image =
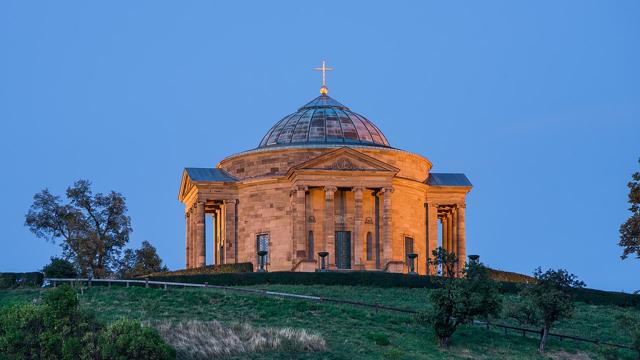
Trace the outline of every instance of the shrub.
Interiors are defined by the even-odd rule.
[[[22,287],[41,286],[43,282],[43,274],[39,272],[13,273],[0,273],[0,289],[9,289],[18,287]]]
[[[101,356],[105,359],[124,360],[157,360],[174,359],[176,354],[174,349],[167,345],[155,329],[148,327],[143,327],[139,322],[125,319],[121,319],[107,327],[100,337]]]
[[[51,257],[51,262],[43,267],[42,271],[45,277],[50,278],[76,278],[78,275],[77,271],[73,263],[65,259],[60,258],[56,257]]]
[[[62,285],[46,293],[42,305],[22,304],[0,311],[0,359],[99,359],[105,352],[110,356],[103,356],[102,359],[120,358],[125,359],[171,359],[171,349],[168,357],[153,357],[153,351],[143,352],[143,357],[136,357],[139,349],[148,350],[153,345],[157,348],[161,345],[166,346],[153,329],[131,326],[119,332],[113,343],[114,346],[127,342],[120,339],[133,338],[138,346],[116,347],[117,352],[109,352],[113,347],[107,348],[104,339],[115,331],[108,332],[111,328],[101,335],[103,329],[92,314],[81,310],[75,291],[70,286]]]

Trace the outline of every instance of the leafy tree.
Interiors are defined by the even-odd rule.
[[[64,256],[72,261],[78,266],[83,277],[90,275],[100,278],[110,273],[116,263],[122,249],[128,241],[131,228],[124,197],[119,193],[112,191],[107,194],[98,193],[93,195],[90,182],[86,180],[79,180],[66,190],[67,203],[63,203],[59,196],[52,195],[47,188],[34,195],[34,201],[26,215],[25,225],[38,237],[55,242],[60,241]]]
[[[569,290],[573,288],[581,288],[585,286],[584,282],[578,280],[576,276],[563,269],[554,270],[550,269],[543,273],[540,267],[533,272],[537,283],[525,286],[520,295],[520,300],[512,305],[508,311],[508,315],[520,322],[534,326],[542,326],[542,334],[539,346],[539,351],[544,353],[550,330],[556,321],[566,318],[570,318],[573,314],[575,305]]]
[[[640,258],[640,172],[635,172],[632,176],[632,180],[627,185],[629,189],[628,201],[631,205],[629,211],[633,214],[620,227],[620,237],[619,246],[624,247],[622,258],[624,261],[630,254],[635,254],[636,258]]]
[[[429,297],[432,304],[432,311],[418,315],[418,321],[422,323],[432,325],[440,346],[448,347],[451,337],[460,325],[470,323],[477,318],[487,318],[497,315],[501,308],[501,301],[496,284],[490,277],[486,267],[478,262],[471,262],[467,264],[464,272],[465,278],[456,280],[453,276],[457,259],[455,255],[441,248],[433,250],[432,264],[441,268],[445,276],[439,278],[440,286],[430,292]]]
[[[119,272],[120,277],[130,277],[144,275],[159,272],[168,271],[167,267],[162,265],[162,261],[157,253],[156,248],[147,241],[143,241],[140,249],[134,251],[130,249],[127,249],[122,257]]]
[[[438,275],[446,277],[455,277],[455,268],[458,261],[458,258],[455,253],[449,252],[442,247],[438,247],[432,251],[432,257],[427,259],[428,265],[433,266],[437,269]]]
[[[43,267],[42,271],[46,277],[51,278],[75,278],[78,274],[76,268],[73,263],[65,259],[56,257],[51,257],[51,262]]]

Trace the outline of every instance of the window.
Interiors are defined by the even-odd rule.
[[[367,232],[366,237],[366,259],[367,261],[371,261],[373,258],[373,247],[372,234],[371,232]]]
[[[308,235],[307,244],[307,259],[309,260],[313,260],[314,258],[314,236],[313,231],[309,231]]]
[[[405,258],[407,265],[409,261],[409,260],[407,255],[414,252],[414,248],[413,246],[414,241],[412,237],[405,237]]]
[[[269,262],[269,258],[270,254],[268,253],[269,249],[269,234],[258,234],[257,237],[257,251],[263,251],[261,250],[267,251],[267,255],[265,257],[265,262]],[[258,255],[258,259],[259,261],[259,257]]]

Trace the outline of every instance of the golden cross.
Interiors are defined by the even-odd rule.
[[[335,69],[330,67],[327,67],[324,59],[322,62],[322,67],[318,68],[314,68],[314,70],[322,71],[322,84],[321,91],[320,89],[321,94],[326,94],[328,93],[328,89],[326,86],[326,71],[336,70]]]

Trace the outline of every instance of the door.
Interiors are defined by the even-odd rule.
[[[351,269],[351,233],[347,231],[337,231],[335,235],[335,251],[336,267],[339,269]]]

